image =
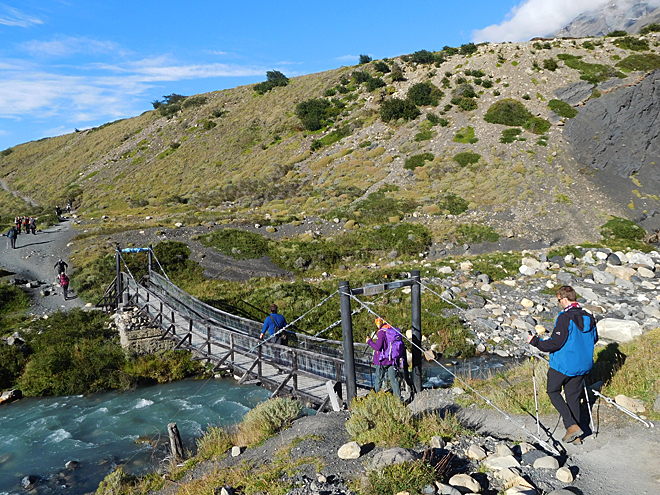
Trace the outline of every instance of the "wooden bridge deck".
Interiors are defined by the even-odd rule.
[[[333,389],[340,399],[348,396],[343,377],[343,359],[338,356],[336,347],[325,350],[331,355],[309,350],[300,346],[310,347],[307,336],[303,342],[292,342],[292,346],[283,346],[260,341],[258,336],[261,323],[245,320],[237,323],[250,328],[251,332],[238,331],[206,315],[195,314],[194,309],[180,304],[156,290],[129,283],[130,304],[139,307],[142,314],[149,317],[154,325],[162,328],[163,338],[175,339],[177,347],[191,351],[195,359],[206,360],[214,364],[216,370],[229,369],[241,384],[258,383],[273,392],[272,396],[291,396],[302,400],[307,406],[322,410],[330,406],[329,387]],[[364,358],[357,366],[363,377],[358,382],[358,396],[366,395],[371,388],[372,372],[370,363]]]

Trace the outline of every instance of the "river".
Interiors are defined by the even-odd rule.
[[[44,494],[57,492],[76,495],[95,491],[100,481],[118,465],[122,465],[127,472],[138,474],[153,470],[166,454],[163,445],[167,440],[167,423],[176,422],[185,448],[194,451],[195,440],[208,425],[226,425],[238,422],[248,410],[269,397],[269,391],[255,386],[239,386],[231,379],[213,380],[186,380],[173,383],[146,387],[123,393],[111,392],[98,394],[88,397],[76,396],[28,398],[0,407],[0,494],[26,493],[21,486],[21,479],[27,475],[38,476],[37,493]],[[72,460],[80,463],[74,471],[66,469],[65,464]],[[151,440],[157,443],[156,449],[143,440]]]

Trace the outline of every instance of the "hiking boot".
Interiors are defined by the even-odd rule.
[[[572,442],[583,435],[583,432],[578,425],[571,425],[567,430],[565,435],[562,439],[563,442],[568,443]]]
[[[581,438],[579,437],[572,442],[572,444],[578,446],[583,444],[583,442]]]

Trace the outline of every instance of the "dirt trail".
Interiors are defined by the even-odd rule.
[[[32,304],[29,312],[36,315],[42,315],[85,305],[77,296],[74,291],[70,289],[68,301],[63,300],[61,289],[56,282],[56,273],[54,266],[61,256],[68,264],[68,271],[70,275],[74,268],[69,260],[70,250],[68,246],[75,233],[72,227],[72,219],[68,218],[53,227],[37,231],[36,235],[22,233],[18,238],[16,244],[16,249],[9,248],[7,243],[0,242],[0,267],[8,272],[7,276],[13,279],[25,281],[39,281],[39,287],[25,289],[31,297]],[[48,295],[42,296],[42,291]]]

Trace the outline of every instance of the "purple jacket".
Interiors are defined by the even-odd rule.
[[[378,332],[375,342],[371,339],[367,341],[367,344],[375,350],[373,358],[373,365],[389,366],[393,364],[393,361],[387,358],[380,360],[380,355],[381,351],[385,350],[386,346],[386,340],[385,331],[388,326],[384,325]]]

